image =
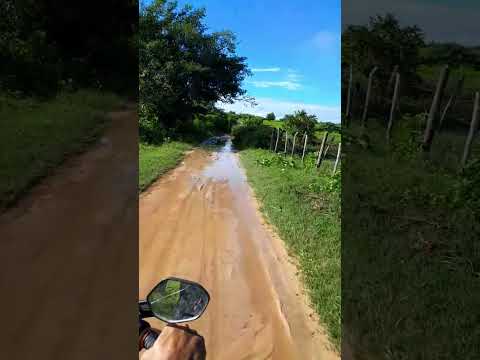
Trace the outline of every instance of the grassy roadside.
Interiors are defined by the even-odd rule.
[[[277,229],[281,238],[285,241],[289,250],[298,260],[312,304],[325,326],[334,345],[339,349],[341,338],[341,326],[340,309],[341,305],[340,282],[341,269],[340,264],[340,176],[331,177],[332,164],[327,160],[320,171],[311,166],[314,158],[308,159],[309,167],[302,168],[300,162],[291,160],[264,150],[245,150],[240,153],[241,161],[247,172],[249,181],[261,203],[261,210]]]
[[[139,192],[143,191],[158,178],[158,177],[176,166],[183,157],[184,153],[192,147],[190,144],[179,142],[170,142],[159,145],[152,145],[144,143],[139,143]]]
[[[42,101],[31,99],[19,99],[0,95],[0,210],[4,209],[11,204],[34,183],[46,175],[69,155],[83,150],[100,135],[108,121],[105,113],[120,105],[121,101],[116,95],[87,90],[82,90],[74,93],[60,94],[56,98],[46,101]]]
[[[343,167],[342,202],[342,280],[344,287],[342,293],[342,320],[348,330],[360,359],[478,359],[478,349],[480,309],[480,258],[478,208],[478,170],[474,169],[473,178],[462,178],[456,171],[463,147],[455,147],[457,135],[444,133],[435,140],[430,160],[422,160],[418,147],[405,127],[397,127],[390,148],[384,145],[384,129],[373,122],[368,127],[369,149],[354,142],[345,142],[346,160]],[[358,138],[359,129],[347,129],[353,138]],[[466,185],[467,193],[463,195],[458,191]],[[447,158],[445,148],[452,158]],[[408,120],[401,120],[406,127]]]

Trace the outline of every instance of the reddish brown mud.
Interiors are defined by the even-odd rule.
[[[139,209],[140,245],[139,297],[143,298],[158,281],[167,276],[182,277],[202,283],[211,295],[211,302],[203,317],[189,325],[204,335],[209,359],[228,360],[245,359],[305,360],[340,359],[331,348],[311,309],[307,306],[303,289],[295,274],[297,270],[289,258],[282,243],[262,221],[253,197],[237,158],[228,143],[222,151],[212,154],[203,150],[196,150],[188,155],[182,165],[152,185],[148,191],[141,196]],[[152,325],[162,326],[160,322],[152,321]]]
[[[138,203],[137,199],[138,163],[138,120],[136,110],[113,113],[111,125],[103,137],[90,151],[66,161],[54,174],[35,187],[11,209],[0,215],[0,292],[2,299],[0,342],[0,357],[6,359],[82,359],[120,359],[136,357],[136,347],[127,345],[138,340],[136,303],[138,234]]]

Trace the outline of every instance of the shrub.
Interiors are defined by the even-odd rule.
[[[239,117],[239,124],[245,126],[259,126],[263,124],[264,119],[260,117],[247,115],[244,115]]]
[[[166,130],[161,123],[158,118],[151,109],[147,108],[145,105],[141,104],[139,108],[139,134],[140,138],[143,142],[150,143],[162,143],[167,134]]]
[[[293,115],[285,115],[285,122],[284,129],[291,134],[298,132],[301,134],[307,133],[311,137],[313,137],[313,134],[318,123],[315,115],[311,115],[307,114],[303,109],[302,111],[298,111]]]
[[[392,149],[395,155],[402,159],[407,159],[411,160],[417,157],[420,151],[420,143],[423,129],[425,125],[425,114],[419,114],[412,116],[406,115],[399,121],[397,127],[395,128],[391,143],[392,145]]]
[[[268,148],[270,145],[272,131],[271,127],[264,125],[238,125],[234,126],[232,130],[233,140],[233,144],[237,149],[254,148]]]

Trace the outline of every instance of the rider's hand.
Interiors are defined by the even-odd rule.
[[[169,325],[164,328],[152,347],[144,352],[141,360],[204,360],[206,357],[206,351],[203,337],[202,337],[186,326]]]

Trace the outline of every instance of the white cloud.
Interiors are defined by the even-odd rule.
[[[303,76],[299,74],[296,70],[288,69],[287,72],[287,79],[290,81],[298,83],[303,77]]]
[[[301,84],[296,81],[286,80],[288,81],[247,81],[247,83],[251,84],[256,87],[259,88],[265,88],[278,87],[293,91],[297,90],[301,88]]]
[[[271,68],[254,68],[253,67],[252,72],[278,72],[282,69],[278,67],[273,67]]]
[[[254,115],[263,116],[273,111],[278,119],[287,114],[291,114],[298,110],[304,110],[311,114],[315,114],[319,121],[328,121],[338,123],[340,123],[341,116],[340,115],[341,111],[339,106],[327,106],[319,104],[309,104],[297,102],[281,101],[269,98],[256,98],[255,101],[258,105],[253,107],[248,103],[239,101],[232,104],[217,103],[217,106],[227,111],[233,111],[237,113],[246,113]]]

